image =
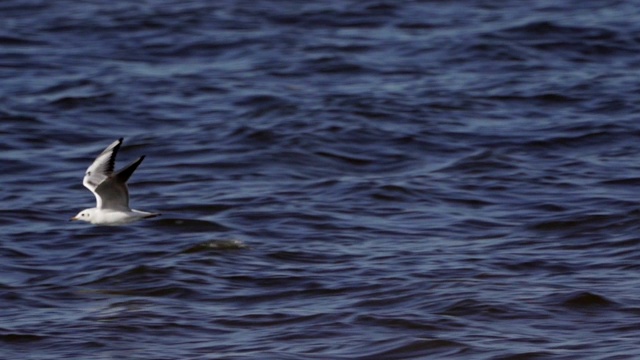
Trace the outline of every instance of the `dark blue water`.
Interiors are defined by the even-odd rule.
[[[640,76],[640,1],[317,1],[146,1],[130,2],[9,0],[0,2],[0,351],[6,359],[633,359],[640,357]],[[118,137],[126,138],[117,163],[123,166],[142,154],[148,156],[129,182],[133,208],[163,213],[162,217],[121,227],[100,227],[66,221],[81,209],[94,206],[94,196],[81,185],[84,171],[98,153]]]

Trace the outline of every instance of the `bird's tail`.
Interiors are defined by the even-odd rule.
[[[161,213],[153,213],[141,211],[133,209],[131,210],[134,212],[140,214],[140,217],[145,219],[150,218],[156,217],[161,215]]]

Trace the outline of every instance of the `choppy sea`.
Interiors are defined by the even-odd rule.
[[[431,1],[347,0],[95,1],[4,0],[0,4],[0,353],[2,359],[639,359],[640,350],[640,1],[472,0]],[[119,227],[104,227],[67,221],[81,209],[94,206],[94,196],[82,186],[83,173],[99,152],[119,137],[125,137],[116,166],[123,166],[142,154],[147,157],[129,182],[132,208],[163,213],[162,217]]]

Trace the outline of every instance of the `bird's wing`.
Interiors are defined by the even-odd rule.
[[[96,197],[97,205],[98,209],[102,207],[102,199],[96,191],[97,187],[106,180],[113,174],[115,163],[115,159],[118,151],[122,143],[122,137],[108,146],[94,161],[88,168],[83,179],[83,185],[91,191]]]
[[[136,160],[118,172],[114,175],[110,175],[95,188],[94,192],[99,199],[97,207],[103,209],[115,209],[129,211],[129,198],[128,189],[126,183],[129,178],[144,159],[143,155]]]

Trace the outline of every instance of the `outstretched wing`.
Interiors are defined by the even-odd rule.
[[[88,168],[83,179],[83,185],[91,191],[96,197],[97,205],[98,209],[103,207],[102,200],[96,191],[96,188],[113,174],[115,163],[115,159],[118,151],[124,139],[120,138],[108,146],[94,161]]]
[[[95,188],[94,193],[97,199],[99,198],[97,207],[103,209],[115,209],[129,211],[129,196],[126,182],[140,164],[144,159],[144,156],[142,156],[118,172],[114,175],[110,175]]]

